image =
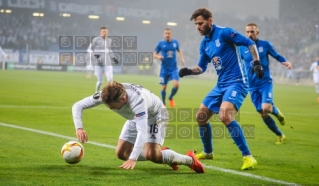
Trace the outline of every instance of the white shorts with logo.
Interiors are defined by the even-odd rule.
[[[166,132],[166,128],[168,123],[163,121],[157,121],[157,117],[153,117],[148,119],[148,127],[146,131],[147,139],[146,143],[154,143],[158,144],[162,146],[164,142]],[[136,139],[137,137],[136,122],[133,120],[127,120],[124,125],[123,127],[119,138],[130,143],[135,144]]]

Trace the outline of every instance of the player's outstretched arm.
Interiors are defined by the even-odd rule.
[[[154,52],[153,55],[155,59],[162,60],[163,58],[163,56],[158,54],[159,53]]]
[[[285,62],[280,63],[286,67],[284,68],[288,68],[286,69],[291,70],[293,68],[290,62],[287,61]]]
[[[179,77],[182,77],[190,75],[198,75],[203,73],[203,71],[199,66],[195,66],[193,69],[185,68],[187,67],[180,69],[179,73]]]
[[[185,67],[185,62],[183,54],[181,50],[179,50],[178,53],[180,59],[183,67],[184,65]]]

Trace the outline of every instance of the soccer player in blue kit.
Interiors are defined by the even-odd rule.
[[[176,62],[176,50],[178,54],[182,64],[182,66],[185,66],[184,58],[181,50],[180,50],[178,41],[174,39],[172,39],[172,32],[170,29],[166,28],[164,31],[164,39],[163,39],[158,43],[156,49],[155,47],[154,57],[157,59],[162,61],[161,66],[159,78],[159,82],[162,86],[161,95],[163,104],[166,105],[165,103],[166,95],[166,89],[168,81],[172,80],[173,84],[173,88],[172,88],[170,96],[168,97],[170,105],[173,109],[175,106],[175,101],[173,100],[173,96],[177,93],[179,86],[179,79],[178,70]]]
[[[209,120],[213,114],[217,114],[218,113],[221,120],[228,130],[232,138],[242,154],[244,162],[241,168],[243,170],[250,169],[257,165],[257,161],[253,157],[250,151],[240,125],[234,120],[234,118],[248,92],[247,78],[246,75],[243,62],[240,58],[239,54],[239,50],[237,46],[242,45],[247,46],[253,58],[253,71],[260,79],[263,78],[263,70],[260,64],[258,55],[255,43],[250,39],[240,34],[231,28],[218,26],[213,23],[212,13],[207,8],[202,8],[195,11],[192,15],[190,20],[194,20],[197,29],[204,37],[200,45],[200,58],[197,67],[196,65],[193,69],[185,68],[180,69],[179,76],[196,75],[204,73],[206,71],[208,63],[212,62],[217,72],[218,78],[217,84],[205,97],[196,115],[196,119],[199,126],[200,135],[204,149],[204,151],[196,155],[198,159],[213,159],[212,136],[212,129]]]
[[[244,60],[248,77],[249,90],[251,97],[251,99],[256,109],[260,114],[264,122],[271,131],[277,135],[277,140],[274,144],[282,144],[286,138],[285,136],[276,125],[275,121],[267,114],[273,114],[279,121],[281,125],[285,125],[285,120],[284,116],[280,111],[275,105],[273,101],[273,84],[269,66],[269,55],[271,56],[283,65],[288,69],[292,69],[292,66],[283,56],[278,53],[269,41],[261,40],[257,38],[259,31],[257,25],[254,23],[250,23],[246,25],[246,36],[253,40],[256,44],[259,53],[260,59],[261,64],[264,70],[264,79],[258,79],[255,74],[250,73],[252,70],[252,62],[253,60],[249,52],[248,48],[244,46],[240,47],[240,51],[242,59]]]

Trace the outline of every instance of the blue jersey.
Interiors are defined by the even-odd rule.
[[[208,37],[206,35],[203,39],[200,46],[200,58],[198,64],[198,66],[202,68],[203,72],[205,72],[207,68],[208,63],[212,62],[217,72],[218,78],[217,84],[223,86],[228,86],[236,82],[240,82],[247,83],[247,79],[244,66],[239,54],[239,50],[237,46],[243,45],[248,47],[254,44],[252,40],[242,35],[231,28],[216,26],[218,25],[213,25],[212,29]]]
[[[240,47],[240,50],[242,59],[244,59],[245,63],[246,69],[248,76],[249,85],[250,89],[255,89],[263,85],[267,82],[272,82],[272,79],[269,67],[269,55],[270,55],[278,61],[281,62],[286,62],[286,59],[277,52],[269,41],[261,40],[257,39],[256,44],[260,59],[260,62],[264,70],[264,76],[262,79],[258,79],[255,73],[250,73],[252,72],[253,60],[248,48],[246,47]]]
[[[173,39],[169,42],[163,39],[163,40],[160,41],[155,49],[156,54],[157,53],[161,52],[161,54],[163,57],[161,65],[162,70],[166,71],[164,72],[170,72],[175,71],[179,68],[177,68],[176,59],[176,51],[180,52],[179,51],[179,45],[178,41]]]

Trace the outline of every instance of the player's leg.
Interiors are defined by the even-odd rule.
[[[166,89],[169,78],[163,70],[161,69],[160,75],[159,78],[159,84],[161,84],[162,85],[161,94],[163,104],[166,105],[165,101],[166,99]]]
[[[170,105],[173,109],[175,106],[175,101],[173,99],[174,95],[177,93],[179,86],[179,78],[180,80],[177,69],[176,71],[171,73],[170,76],[170,80],[172,80],[173,86],[172,91],[171,89],[171,93],[168,99],[169,99],[170,103]]]
[[[104,68],[105,75],[108,82],[114,81],[113,80],[113,66],[111,65],[105,65]]]
[[[159,164],[167,164],[171,166],[174,170],[178,169],[177,165],[184,165],[188,166],[192,169],[198,173],[204,173],[204,168],[201,163],[197,160],[195,155],[193,151],[188,151],[186,155],[179,154],[172,150],[168,148],[161,148],[161,147],[164,142],[165,133],[167,124],[167,122],[158,121],[156,117],[148,119],[148,123],[149,129],[147,133],[147,142],[144,147],[145,151],[145,155],[146,159]]]
[[[262,118],[264,122],[271,131],[277,135],[277,139],[276,144],[282,144],[285,139],[285,136],[277,126],[275,122],[269,115],[269,114],[273,114],[278,120],[283,126],[285,124],[285,120],[284,116],[274,104],[273,101],[273,97],[272,84],[268,84],[260,89],[262,106],[262,109],[260,113]]]
[[[213,159],[213,149],[212,132],[212,128],[210,123],[209,120],[213,114],[214,113],[218,113],[222,98],[222,94],[219,88],[217,86],[209,92],[206,96],[202,102],[199,109],[196,114],[196,120],[199,126],[199,134],[202,142],[203,148],[204,150],[195,156],[199,159]]]
[[[126,161],[129,157],[133,149],[135,141],[136,141],[137,131],[134,123],[133,122],[133,121],[128,120],[124,125],[121,132],[116,149],[116,154],[119,159]],[[145,153],[144,148],[137,160],[140,161],[146,161]]]
[[[87,78],[91,78],[92,73],[93,69],[92,71],[93,67],[93,66],[89,64],[89,65],[86,66],[86,76]]]
[[[219,116],[221,120],[228,130],[230,135],[240,151],[241,151],[243,157],[244,163],[241,169],[244,170],[252,168],[256,165],[257,165],[257,161],[253,158],[248,146],[248,145],[243,132],[240,126],[236,120],[235,122],[235,116],[237,112],[241,106],[248,92],[246,87],[243,85],[238,83],[224,88],[223,102],[222,102],[219,113]]]
[[[285,118],[283,114],[281,112],[275,105],[273,102],[273,85],[274,84],[270,83],[261,88],[260,90],[262,102],[262,109],[264,113],[269,113],[273,115],[277,118],[281,125],[285,125]]]
[[[96,87],[95,92],[98,92],[100,89],[101,84],[102,86],[103,80],[103,73],[104,69],[103,71],[103,66],[95,65],[95,75],[97,78]]]

